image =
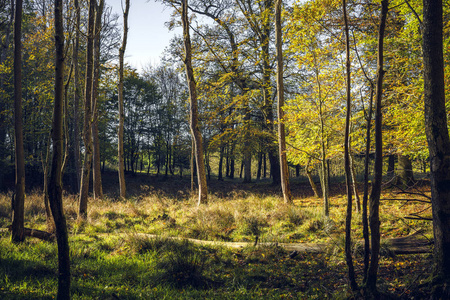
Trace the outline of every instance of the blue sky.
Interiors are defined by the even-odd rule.
[[[159,2],[143,0],[130,0],[129,27],[128,38],[125,61],[130,65],[138,69],[150,64],[154,65],[158,64],[163,51],[169,45],[170,39],[174,36],[175,32],[181,34],[181,28],[175,31],[169,31],[164,24],[170,20],[172,9],[164,6]],[[119,20],[122,25],[123,21],[123,16],[121,4],[123,0],[106,0],[107,4],[112,7],[113,11],[119,15]]]

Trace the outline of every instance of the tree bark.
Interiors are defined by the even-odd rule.
[[[91,127],[92,125],[92,95],[93,69],[94,37],[95,15],[96,0],[89,0],[88,30],[87,39],[86,64],[85,97],[85,102],[84,128],[84,132],[83,136],[85,149],[84,162],[82,173],[79,201],[79,217],[86,219],[87,217],[87,209],[89,189],[89,183],[92,159],[93,148],[92,133]]]
[[[102,24],[102,19],[104,4],[104,0],[100,0],[98,5],[96,5],[96,12],[94,32],[95,37],[94,40],[94,58],[93,65],[94,65],[93,74],[92,107],[93,119],[92,127],[93,147],[93,183],[94,199],[103,199],[103,195],[101,171],[100,143],[98,125],[98,94],[100,70],[100,36]]]
[[[14,31],[14,114],[15,136],[15,195],[12,209],[13,213],[12,224],[12,233],[11,240],[14,242],[20,242],[24,241],[24,212],[25,190],[25,164],[23,138],[22,104],[22,54],[21,33],[23,4],[22,0],[16,0]]]
[[[350,130],[351,108],[351,73],[350,56],[349,33],[347,10],[347,5],[346,0],[342,0],[345,38],[346,58],[346,115],[344,141],[344,164],[346,179],[347,207],[345,227],[345,249],[346,261],[348,269],[348,274],[351,288],[354,292],[358,287],[356,281],[356,277],[354,269],[351,245],[352,245],[351,238],[352,202],[352,179],[350,149]]]
[[[374,178],[372,189],[369,201],[370,211],[369,221],[371,233],[371,256],[366,283],[366,290],[372,294],[377,294],[377,289],[376,285],[378,269],[380,245],[380,226],[379,209],[382,178],[382,164],[383,156],[382,133],[382,120],[381,105],[383,86],[383,78],[384,74],[383,65],[383,61],[384,35],[389,2],[388,0],[382,0],[381,5],[381,11],[378,38],[377,74],[376,95],[375,128],[375,155]]]
[[[438,281],[442,280],[448,285],[450,281],[450,142],[447,124],[447,118],[445,104],[443,46],[443,13],[442,0],[423,0],[423,49],[424,71],[424,93],[425,115],[425,127],[429,150],[433,224],[434,240],[434,272],[437,277]],[[446,298],[449,292],[447,286],[447,294],[439,297]]]
[[[56,50],[55,61],[55,92],[52,135],[53,147],[52,165],[48,189],[50,206],[55,224],[58,253],[58,288],[57,299],[70,299],[70,263],[68,238],[66,222],[63,210],[62,195],[62,175],[63,171],[62,167],[63,153],[63,110],[64,88],[64,42],[63,19],[63,7],[62,0],[55,0],[54,4],[55,16],[54,20],[55,24],[55,46]]]
[[[184,61],[186,69],[187,80],[189,88],[190,108],[190,127],[195,147],[195,155],[197,167],[198,182],[199,190],[198,205],[206,203],[208,194],[206,176],[203,155],[203,146],[202,137],[198,122],[198,105],[196,85],[192,64],[191,44],[189,30],[189,21],[187,9],[188,4],[188,0],[182,0],[182,14],[183,32],[185,52],[185,57]]]
[[[293,202],[290,188],[289,177],[289,172],[286,155],[286,137],[284,119],[284,109],[283,111],[284,101],[283,62],[282,39],[281,16],[281,10],[282,0],[276,0],[275,7],[275,25],[276,45],[277,67],[277,94],[278,102],[277,100],[278,116],[278,133],[279,155],[280,169],[281,183],[284,202],[291,205]]]
[[[124,56],[126,48],[128,32],[128,17],[130,4],[130,0],[125,0],[125,9],[123,13],[123,19],[124,21],[122,46],[119,50],[119,99],[118,103],[119,107],[119,115],[118,138],[118,173],[119,179],[120,197],[125,199],[126,195],[126,186],[124,170],[124,148],[123,144],[124,132],[124,100],[123,95],[124,73]],[[158,174],[159,172],[159,167],[158,168]]]

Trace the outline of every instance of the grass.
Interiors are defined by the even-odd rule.
[[[138,177],[131,182],[132,196],[128,201],[118,201],[113,191],[108,193],[104,200],[89,199],[88,221],[76,220],[77,197],[65,194],[64,201],[70,236],[73,299],[275,299],[343,299],[355,296],[349,291],[343,250],[343,239],[346,197],[342,193],[343,185],[334,185],[332,191],[330,220],[322,217],[322,201],[309,196],[308,186],[301,182],[293,182],[294,206],[283,205],[278,189],[262,183],[242,185],[237,182],[210,182],[210,203],[197,207],[195,195],[191,195],[187,189],[189,182],[173,178],[161,181],[156,178]],[[29,238],[22,244],[10,244],[8,232],[1,232],[0,237],[0,299],[51,299],[56,295],[57,277],[57,245]],[[397,255],[384,251],[380,261],[379,286],[382,291],[398,298],[420,298],[427,294],[427,286],[422,285],[430,276],[431,258],[429,254]],[[406,215],[422,210],[429,214],[426,204],[407,201],[383,200],[381,206],[382,238],[405,236],[420,229],[424,235],[431,235],[431,224],[425,221],[405,219]],[[26,226],[46,230],[43,195],[38,191],[27,193],[26,214]],[[323,253],[301,253],[293,255],[276,245],[282,242],[294,243],[307,242],[324,243],[328,245]],[[247,241],[250,245],[241,249],[193,244],[184,239],[174,240],[170,236],[218,241]],[[0,194],[0,228],[10,225],[9,212],[10,194]],[[359,240],[363,237],[358,214],[353,221],[353,237]],[[355,247],[355,267],[361,282],[362,259]],[[393,189],[383,192],[383,199],[400,198]],[[256,236],[260,242],[269,242],[264,246],[252,246]],[[158,237],[149,237],[140,233],[152,234]]]

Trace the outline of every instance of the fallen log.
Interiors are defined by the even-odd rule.
[[[53,242],[55,239],[55,234],[40,230],[28,228],[24,228],[24,235],[30,237],[37,238],[46,241]],[[11,231],[11,226],[6,227],[8,228],[2,228],[1,232]]]

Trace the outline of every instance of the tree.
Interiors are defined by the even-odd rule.
[[[93,66],[94,66],[93,72],[92,99],[91,103],[92,105],[92,128],[91,126],[93,141],[93,184],[94,198],[103,199],[103,194],[101,172],[100,144],[99,137],[99,101],[98,97],[99,93],[100,61],[100,42],[102,23],[102,19],[104,8],[104,0],[100,0],[98,5],[96,5],[96,10],[94,32]]]
[[[95,19],[96,0],[89,0],[88,28],[87,39],[86,62],[86,69],[84,109],[85,110],[84,119],[84,128],[83,137],[85,150],[80,191],[79,202],[79,217],[85,219],[87,216],[87,210],[89,187],[89,181],[91,168],[93,148],[92,133],[91,126],[92,128],[92,94],[93,72],[94,35]]]
[[[343,88],[345,84],[345,66],[343,58],[343,43],[334,32],[339,29],[330,21],[331,25],[325,26],[318,19],[335,20],[340,12],[335,1],[311,1],[304,3],[300,3],[294,7],[289,26],[288,37],[291,42],[288,49],[296,61],[299,75],[298,87],[293,98],[286,101],[286,124],[288,131],[287,142],[289,146],[288,159],[295,164],[308,165],[312,162],[319,165],[321,187],[322,191],[324,216],[328,218],[330,205],[329,200],[328,160],[342,155],[342,132],[344,117],[342,109],[345,92]]]
[[[276,42],[277,64],[277,93],[278,121],[279,119],[278,131],[279,157],[280,161],[281,183],[283,195],[285,203],[292,203],[292,197],[289,182],[289,173],[286,155],[285,124],[284,126],[284,112],[283,108],[284,104],[284,95],[283,72],[283,62],[282,39],[281,16],[281,10],[282,0],[277,0],[275,4],[275,28]]]
[[[351,245],[351,231],[352,209],[352,186],[351,169],[350,136],[351,105],[351,76],[349,32],[347,9],[347,4],[346,0],[342,0],[345,39],[346,57],[346,118],[345,123],[344,146],[344,164],[346,179],[347,207],[345,229],[345,248],[346,260],[348,268],[348,272],[350,283],[351,290],[357,290],[357,286],[354,269]]]
[[[130,0],[125,0],[125,9],[123,13],[124,24],[123,33],[123,39],[121,48],[119,50],[119,82],[118,93],[119,97],[118,101],[119,111],[118,141],[118,164],[119,166],[118,171],[119,179],[120,197],[125,199],[126,195],[126,187],[124,171],[124,154],[123,143],[124,111],[123,88],[124,74],[124,56],[126,48],[128,29],[128,16],[130,4]]]
[[[366,282],[366,290],[372,294],[377,294],[376,282],[377,278],[379,257],[380,245],[380,223],[379,210],[381,190],[382,176],[383,144],[382,137],[382,115],[381,111],[382,107],[383,81],[383,77],[385,72],[383,68],[384,57],[383,56],[384,36],[386,24],[386,20],[389,7],[389,0],[382,0],[378,35],[377,74],[375,106],[375,154],[374,177],[369,203],[370,210],[369,221],[371,236],[371,255]]]
[[[423,46],[424,80],[425,125],[430,159],[430,168],[434,241],[434,272],[437,277],[436,283],[443,283],[444,291],[436,290],[438,298],[445,298],[450,294],[448,286],[450,279],[450,208],[449,204],[450,194],[450,142],[447,124],[447,117],[445,103],[444,67],[443,52],[443,8],[441,0],[423,0]]]
[[[195,147],[195,154],[199,192],[198,204],[206,203],[208,194],[205,167],[203,157],[203,146],[202,137],[198,122],[198,107],[196,85],[194,77],[194,72],[192,66],[192,53],[189,29],[189,21],[187,9],[188,1],[184,0],[182,2],[182,14],[183,32],[185,51],[185,55],[184,62],[186,69],[187,80],[189,88],[190,112],[190,128]]]
[[[22,102],[22,46],[21,42],[22,34],[22,18],[23,4],[22,0],[16,0],[15,11],[14,34],[14,116],[15,138],[15,164],[16,168],[15,191],[15,195],[12,208],[13,214],[12,229],[11,227],[12,234],[11,238],[13,242],[22,242],[24,239],[24,212],[25,190],[25,164],[23,140]]]
[[[63,300],[70,299],[70,262],[68,237],[66,223],[63,209],[62,194],[63,188],[62,184],[63,162],[63,118],[64,84],[64,41],[63,18],[63,0],[55,0],[54,5],[55,15],[54,19],[55,25],[55,46],[56,50],[55,61],[55,94],[53,116],[52,136],[53,146],[52,164],[48,189],[49,191],[49,200],[52,213],[55,224],[58,250],[58,288],[57,299]]]
[[[73,134],[72,138],[73,146],[73,153],[75,169],[77,184],[76,190],[78,193],[80,189],[81,177],[81,165],[80,142],[79,114],[80,92],[80,86],[79,82],[80,74],[80,69],[79,65],[78,60],[80,45],[80,33],[81,13],[80,9],[79,0],[74,0],[75,16],[75,38],[73,42],[72,56],[73,54],[72,62],[74,70],[74,89],[73,112]]]

